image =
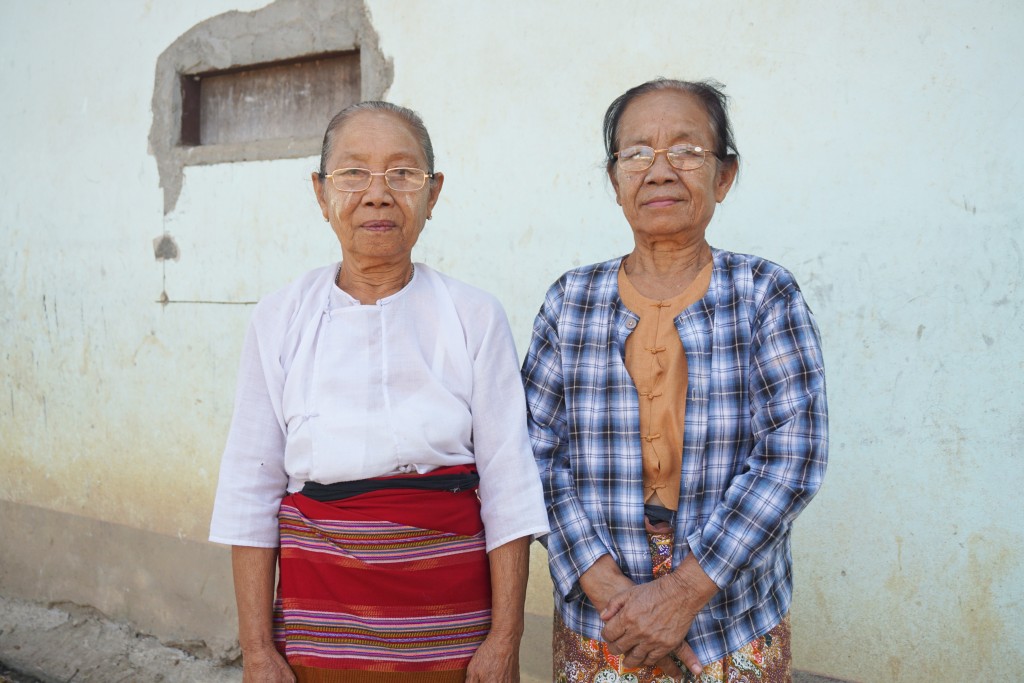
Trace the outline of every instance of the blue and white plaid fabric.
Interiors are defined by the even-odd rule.
[[[703,662],[715,661],[772,629],[789,609],[792,593],[790,531],[794,519],[820,488],[827,461],[827,412],[825,382],[818,329],[793,276],[783,268],[764,259],[715,249],[709,292],[674,320],[690,365],[674,562],[677,567],[691,549],[702,568],[721,590],[696,617],[687,639]],[[642,466],[638,394],[623,362],[624,343],[639,318],[624,306],[618,294],[617,274],[622,258],[569,271],[550,288],[535,322],[532,341],[523,369],[532,442],[542,478],[552,531],[547,539],[557,609],[567,626],[589,638],[599,638],[603,622],[577,583],[580,576],[602,555],[609,554],[626,576],[639,583],[652,581],[651,561],[643,519]]]

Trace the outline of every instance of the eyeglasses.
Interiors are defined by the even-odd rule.
[[[687,144],[681,144],[663,149],[655,149],[651,147],[642,145],[631,146],[613,154],[617,157],[619,167],[625,172],[641,172],[651,167],[658,153],[665,152],[667,160],[671,166],[679,170],[694,170],[701,167],[704,163],[707,155],[718,157],[714,152],[699,146]]]
[[[346,168],[338,169],[324,176],[331,179],[334,187],[340,191],[349,192],[358,192],[366,190],[370,186],[373,176],[383,176],[388,187],[396,191],[415,191],[420,189],[424,186],[426,179],[434,176],[420,169],[400,167],[388,169],[383,172],[372,172],[368,169],[358,168]]]

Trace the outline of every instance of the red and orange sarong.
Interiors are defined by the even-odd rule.
[[[320,502],[300,493],[283,499],[279,515],[281,539],[279,584],[274,617],[275,642],[301,681],[316,683],[389,683],[408,680],[417,683],[453,683],[464,680],[466,666],[489,631],[491,615],[489,568],[476,488],[460,491],[382,488],[335,501]],[[468,468],[441,468],[444,473],[472,471]]]

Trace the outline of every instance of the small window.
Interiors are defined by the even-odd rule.
[[[359,101],[361,89],[359,51],[326,54],[224,70],[181,75],[182,103],[181,144],[187,146],[231,145],[273,140],[320,137],[330,116],[346,106]]]

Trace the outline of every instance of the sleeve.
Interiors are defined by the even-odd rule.
[[[518,359],[512,335],[505,313],[496,299],[490,298],[488,310],[480,317],[485,321],[483,334],[473,360],[473,386],[471,402],[474,453],[480,480],[481,516],[485,526],[487,551],[524,536],[540,536],[549,532],[540,482],[526,427],[525,400],[518,370]]]
[[[535,320],[531,342],[522,370],[527,402],[527,421],[534,454],[540,473],[551,531],[545,542],[555,589],[570,602],[583,596],[579,583],[579,577],[602,556],[613,553],[599,538],[580,500],[571,463],[565,389],[561,352],[557,329],[557,312],[561,307],[562,296],[557,283],[549,292],[543,305]]]
[[[260,547],[277,547],[279,543],[277,514],[288,483],[288,476],[284,467],[285,431],[271,397],[280,394],[281,377],[268,378],[261,351],[254,315],[243,345],[232,421],[221,464],[209,540],[223,544]]]
[[[726,588],[744,570],[762,564],[786,536],[793,521],[820,489],[827,463],[828,429],[825,379],[818,329],[799,290],[793,290],[770,306],[752,332],[748,386],[753,446],[741,473],[730,482],[722,500],[690,545],[701,567],[720,588]]]

